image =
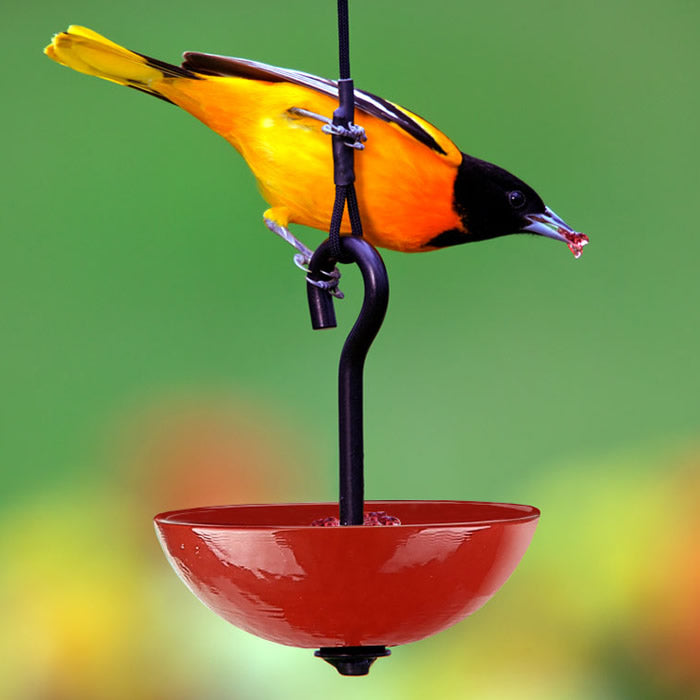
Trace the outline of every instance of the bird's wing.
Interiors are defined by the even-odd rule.
[[[270,82],[288,82],[312,89],[335,98],[338,96],[337,82],[296,70],[281,68],[250,60],[196,52],[185,52],[182,68],[201,74],[217,76],[230,76]],[[358,110],[375,117],[395,124],[427,147],[443,155],[457,148],[443,134],[433,127],[430,132],[427,127],[432,127],[427,122],[380,97],[359,89],[355,89],[355,105]]]

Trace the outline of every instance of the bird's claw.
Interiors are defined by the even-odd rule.
[[[321,129],[325,134],[338,136],[342,138],[346,146],[359,150],[365,149],[364,143],[367,139],[365,130],[362,126],[349,122],[347,126],[336,124],[329,118],[306,109],[296,107],[292,107],[287,110],[292,114],[310,118],[323,122]]]
[[[293,260],[297,267],[308,274],[308,266],[310,262],[310,256],[300,253],[294,255]]]
[[[338,136],[342,138],[346,146],[359,150],[363,150],[365,148],[364,144],[367,140],[366,132],[362,126],[349,122],[347,126],[331,123],[325,123],[322,127],[322,131],[327,134]]]
[[[329,278],[328,281],[322,280],[317,280],[311,279],[308,275],[306,278],[307,282],[326,291],[335,298],[340,299],[344,299],[344,294],[338,287],[339,281],[341,274],[337,267],[334,267],[330,272],[324,271],[320,272]]]
[[[312,279],[309,275],[309,265],[311,256],[301,253],[297,253],[293,259],[295,264],[302,270],[307,273],[306,281],[311,284],[326,291],[332,296],[338,299],[344,299],[344,293],[338,287],[339,281],[341,274],[336,266],[330,272],[321,270],[321,273],[329,278],[328,280],[318,280]]]

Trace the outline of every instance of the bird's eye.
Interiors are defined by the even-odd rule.
[[[526,202],[526,198],[524,194],[518,190],[512,191],[508,194],[509,201],[512,207],[516,209],[520,209],[525,206]]]

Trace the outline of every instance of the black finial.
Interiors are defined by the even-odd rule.
[[[348,676],[363,676],[368,674],[371,666],[377,658],[391,655],[391,651],[386,646],[355,646],[353,647],[324,647],[315,652],[315,656],[323,659],[336,668],[341,675]]]

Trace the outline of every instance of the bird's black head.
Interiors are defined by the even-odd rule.
[[[482,160],[464,154],[456,179],[454,192],[455,208],[469,234],[470,240],[482,240],[523,231],[532,222],[525,217],[534,214],[545,214],[546,207],[540,196],[528,185],[504,169]]]
[[[577,258],[581,253],[581,249],[589,241],[585,235],[576,232],[546,206],[540,196],[528,185],[504,169],[485,161],[464,154],[454,185],[454,207],[461,219],[466,233],[455,230],[445,232],[434,238],[429,245],[435,247],[488,239],[510,234],[527,232],[545,236],[566,242]]]

